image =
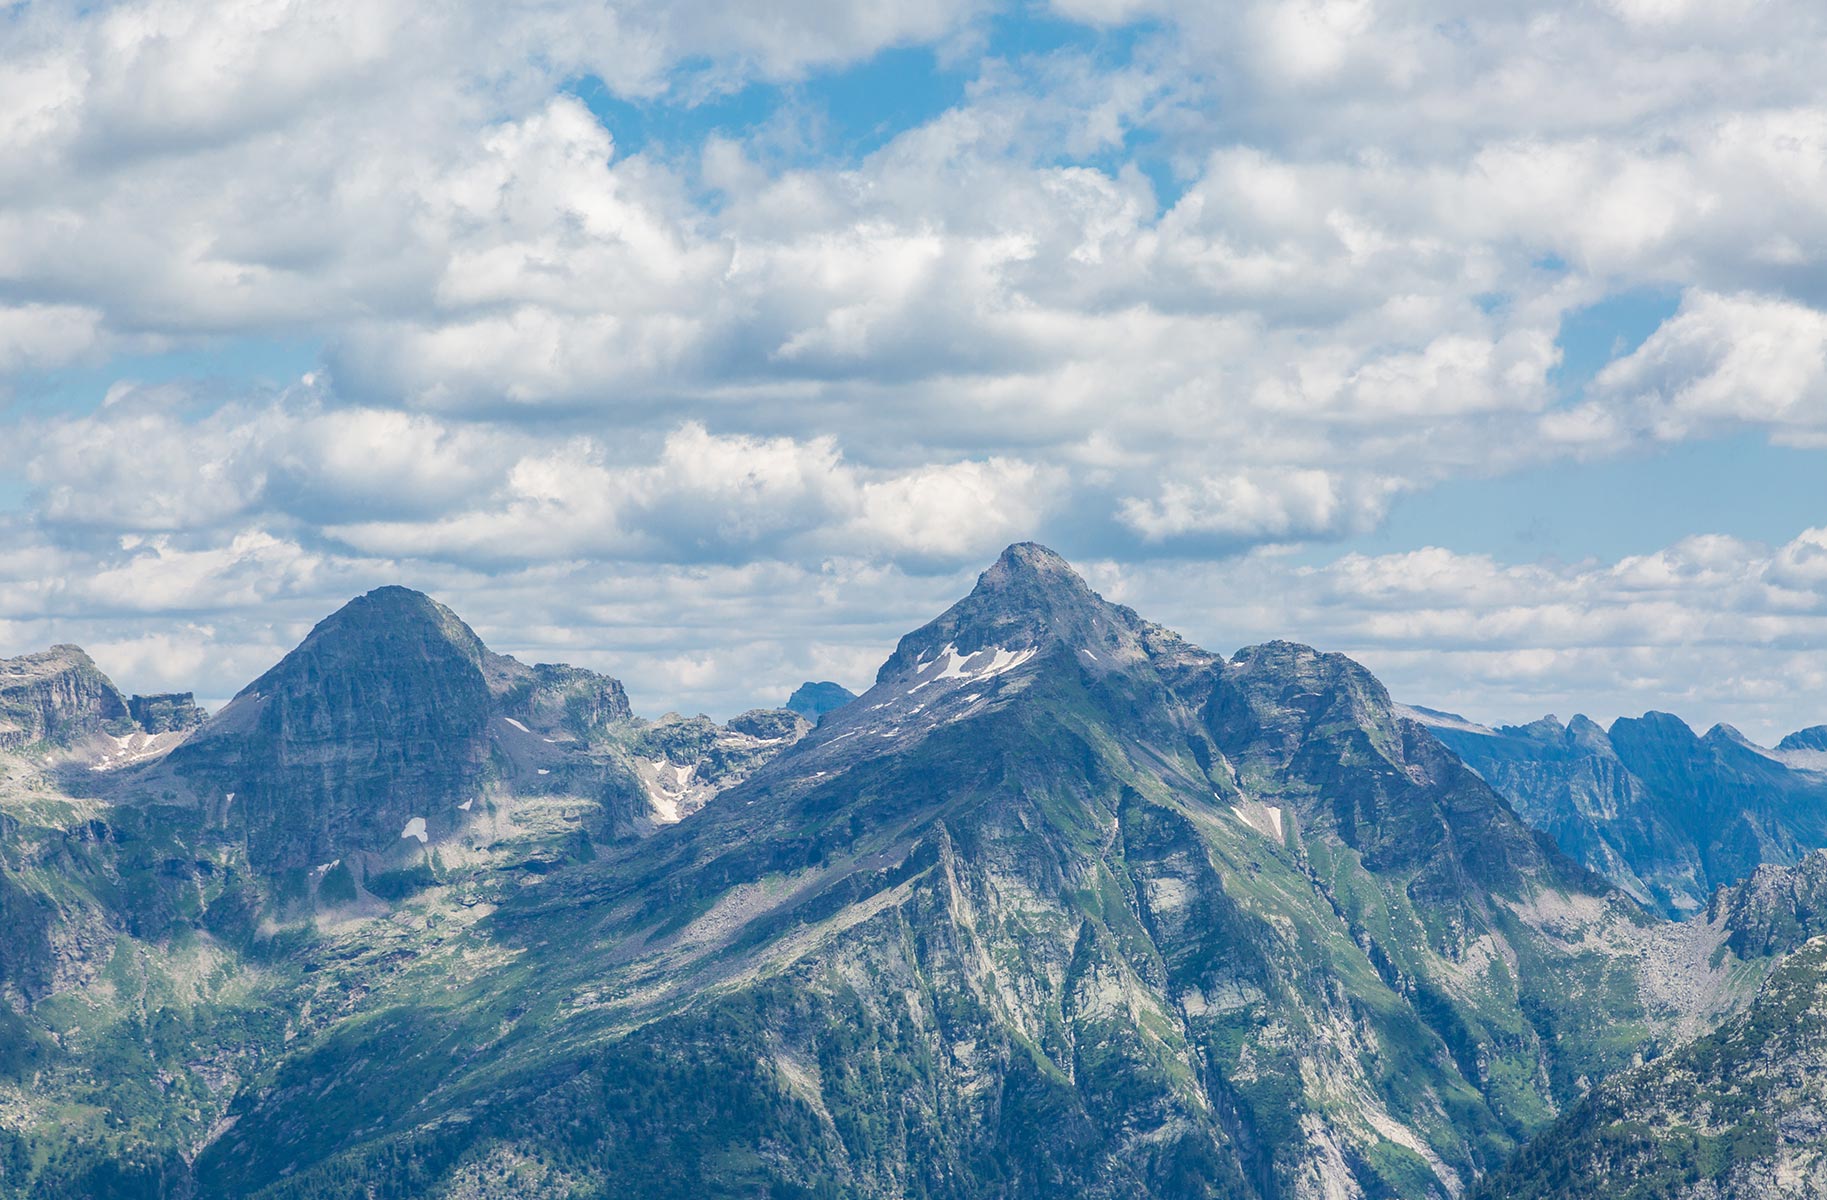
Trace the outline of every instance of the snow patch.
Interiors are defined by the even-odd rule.
[[[543,768],[537,768],[537,774],[541,776],[549,775],[550,773],[549,769]]]
[[[1233,804],[1230,811],[1241,822],[1260,833],[1280,843],[1285,842],[1283,815],[1282,808],[1247,799],[1240,804]]]
[[[471,800],[467,800],[458,806],[461,811],[468,811],[471,809],[473,802],[473,797]]]
[[[999,647],[991,647],[968,654],[960,654],[952,643],[947,643],[933,659],[921,660],[916,666],[922,671],[937,664],[940,670],[911,687],[910,692],[949,679],[980,681],[1009,672],[1030,660],[1038,653],[1038,647],[1017,651]]]
[[[520,721],[514,718],[509,717],[504,719],[506,723],[525,733],[531,733],[530,729]]]
[[[401,839],[415,838],[422,844],[428,843],[428,836],[426,820],[424,817],[412,817],[400,834]]]

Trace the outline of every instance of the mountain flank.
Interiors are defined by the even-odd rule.
[[[148,735],[135,757],[109,732],[52,748],[42,737],[0,760],[0,1196],[311,1197],[1098,1197],[1253,1200],[1468,1196],[1608,1080],[1733,1013],[1809,930],[1810,883],[1766,883],[1704,918],[1671,923],[1558,850],[1357,662],[1287,641],[1215,654],[1101,596],[1044,546],[1008,548],[958,603],[901,639],[865,693],[812,718],[791,709],[642,722],[609,676],[497,656],[455,615],[423,594],[392,587],[357,597],[200,727]]]
[[[1283,643],[1224,659],[1097,597],[1055,554],[1017,545],[955,607],[901,641],[870,689],[687,818],[511,893],[470,935],[512,957],[481,976],[434,959],[407,966],[361,1021],[332,1027],[308,1054],[290,1054],[195,1165],[206,1194],[332,1195],[405,1156],[439,1166],[427,1193],[488,1177],[505,1160],[537,1179],[584,1181],[604,1195],[1303,1196],[1456,1194],[1579,1095],[1580,1084],[1656,1036],[1631,950],[1651,920],[1521,825],[1509,808],[1348,660]],[[329,1072],[366,1062],[358,1083]]]

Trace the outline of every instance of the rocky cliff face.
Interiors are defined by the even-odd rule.
[[[482,671],[484,648],[472,631],[447,609],[416,592],[391,586],[361,596],[318,625],[298,648],[246,688],[166,760],[166,768],[190,785],[204,808],[218,808],[245,828],[250,862],[272,875],[305,871],[355,850],[382,852],[397,848],[409,830],[445,835],[460,821],[458,805],[479,795],[487,759],[491,696]]]
[[[497,711],[543,733],[561,733],[568,737],[588,741],[601,735],[609,726],[630,720],[633,714],[621,682],[608,676],[563,664],[538,664],[528,667],[510,657],[488,653],[483,662]]]
[[[0,750],[16,749],[40,742],[66,743],[102,732],[125,732],[132,727],[126,700],[83,650],[76,646],[60,645],[43,652],[0,661]]]
[[[1791,956],[1767,981],[1748,1010],[1714,1032],[1650,1064],[1605,1083],[1480,1189],[1480,1196],[1492,1200],[1578,1200],[1637,1196],[1685,1200],[1770,1200],[1827,1195],[1827,939],[1815,939]]]
[[[202,725],[208,715],[195,704],[192,692],[133,695],[127,703],[133,722],[148,735],[188,731]]]
[[[1827,850],[1816,850],[1789,868],[1772,865],[1761,866],[1745,882],[1717,891],[1709,911],[1709,918],[1729,930],[1731,948],[1742,957],[1781,954],[1793,951],[1812,938],[1827,934]]]
[[[1566,852],[1641,900],[1677,917],[1705,911],[1716,888],[1739,882],[1763,864],[1793,864],[1814,847],[1827,844],[1827,774],[1806,768],[1800,733],[1774,751],[1755,746],[1723,725],[1699,736],[1675,716],[1651,712],[1639,719],[1619,719],[1608,732],[1582,716],[1563,727],[1551,717],[1526,726],[1487,729],[1441,713],[1426,718],[1435,734],[1506,796],[1529,823],[1550,833]]]

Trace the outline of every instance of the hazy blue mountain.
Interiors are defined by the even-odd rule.
[[[797,713],[816,724],[826,713],[841,707],[855,699],[855,694],[841,685],[831,681],[813,682],[809,681],[801,684],[787,701],[785,708]]]
[[[1827,754],[1815,764],[1808,731],[1791,736],[1774,750],[1755,746],[1730,727],[1717,726],[1700,736],[1673,715],[1651,712],[1638,719],[1619,719],[1608,731],[1580,715],[1564,726],[1550,716],[1530,725],[1488,729],[1449,715],[1418,710],[1433,732],[1511,801],[1527,822],[1550,833],[1565,851],[1639,899],[1678,917],[1705,911],[1716,888],[1739,882],[1763,864],[1788,865],[1827,842]]]
[[[1785,736],[1778,744],[1778,750],[1827,750],[1827,725],[1817,725]]]

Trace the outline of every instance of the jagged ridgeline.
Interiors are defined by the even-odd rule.
[[[1014,545],[957,605],[903,639],[862,697],[711,720],[638,721],[611,678],[495,656],[448,610],[416,592],[387,588],[351,602],[205,724],[119,758],[101,745],[11,757],[3,814],[6,1002],[0,1014],[0,1193],[31,1196],[338,1197],[1235,1197],[1241,1200],[1462,1196],[1610,1072],[1673,1045],[1752,989],[1794,934],[1735,936],[1728,919],[1666,923],[1560,853],[1350,659],[1283,642],[1214,655],[1098,596],[1050,550]]]
[[[1414,710],[1436,735],[1510,799],[1524,819],[1552,834],[1566,851],[1644,903],[1681,918],[1706,911],[1718,889],[1741,881],[1762,865],[1793,865],[1827,839],[1827,726],[1799,731],[1768,749],[1753,744],[1732,727],[1720,725],[1699,736],[1673,714],[1651,712],[1638,719],[1619,719],[1607,730],[1582,715],[1563,725],[1551,716],[1525,726],[1489,729],[1445,713]]]

